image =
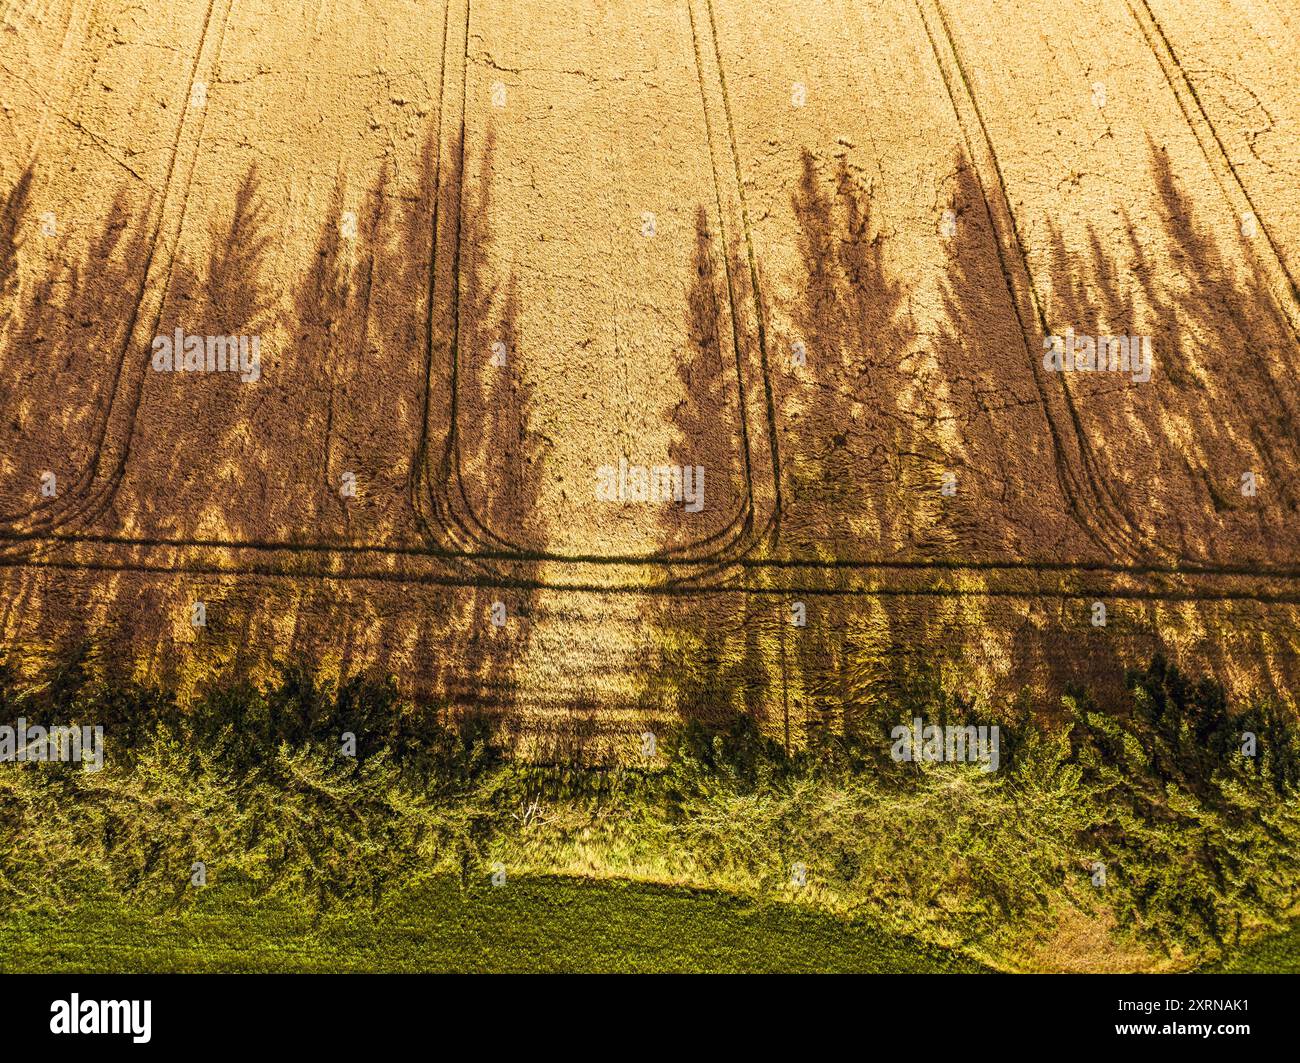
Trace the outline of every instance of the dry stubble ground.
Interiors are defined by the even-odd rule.
[[[500,709],[530,752],[620,756],[654,720],[723,709],[682,694],[711,669],[737,677],[724,694],[789,741],[916,660],[931,664],[954,695],[1049,698],[1071,680],[1105,690],[1158,647],[1235,691],[1292,697],[1297,669],[1297,325],[1300,13],[1285,2],[887,0],[760,4],[737,0],[557,4],[373,0],[286,7],[261,0],[7,2],[0,18],[0,295],[0,618],[6,645],[35,661],[87,636],[141,674],[192,684],[230,667],[257,670],[276,656],[307,656],[333,669],[394,671],[411,692]],[[1151,336],[1152,378],[1044,371],[1043,336],[1067,332]],[[174,333],[260,336],[262,377],[152,371],[151,342]],[[599,501],[597,468],[628,463],[704,466],[704,508]],[[807,603],[807,627],[790,624],[791,602]]]

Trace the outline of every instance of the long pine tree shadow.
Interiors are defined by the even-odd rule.
[[[648,708],[674,713],[684,721],[709,728],[727,727],[740,714],[769,732],[784,732],[784,721],[776,718],[771,702],[776,682],[769,655],[771,603],[738,590],[734,598],[647,596],[638,603],[639,612],[655,633],[656,657],[641,680],[640,702]],[[664,411],[674,435],[668,458],[675,466],[700,465],[705,469],[706,507],[715,507],[743,497],[746,485],[734,459],[742,445],[738,430],[728,428],[718,413],[729,405],[729,371],[723,351],[730,351],[724,278],[720,275],[718,255],[726,253],[703,204],[694,212],[695,246],[685,284],[684,324],[689,344],[677,361],[678,396]],[[680,503],[665,503],[659,519],[661,541],[667,546],[698,540]]]
[[[19,250],[23,240],[20,229],[26,214],[34,171],[34,164],[28,164],[6,197],[3,208],[0,212],[0,335],[15,314],[18,286]]]
[[[292,291],[277,285],[270,261],[278,226],[255,167],[239,183],[229,214],[211,219],[204,257],[177,261],[160,321],[161,334],[234,335],[284,330],[289,349],[262,347],[262,382],[244,385],[235,374],[189,373],[183,395],[166,389],[182,378],[147,377],[126,478],[100,522],[107,530],[144,527],[184,539],[198,532],[238,542],[350,542],[364,531],[396,543],[414,534],[406,493],[419,434],[418,385],[410,354],[424,339],[436,144],[424,151],[413,196],[390,193],[387,171],[372,180],[351,239],[341,236],[344,183],[337,182],[306,269]],[[53,578],[34,571],[27,580],[40,602],[38,626],[56,642],[85,632],[113,648],[109,656],[175,681],[185,669],[229,668],[251,675],[284,650],[374,665],[376,650],[413,646],[410,689],[465,705],[515,704],[514,669],[527,644],[532,591],[509,594],[510,636],[502,638],[490,624],[490,607],[500,593],[484,587],[416,590],[381,608],[353,595],[342,601],[308,581],[287,591],[264,581],[215,577],[166,581],[129,573],[76,579],[83,589],[64,608],[48,597]],[[79,337],[67,320],[120,342],[130,271],[143,265],[143,242],[121,196],[83,264],[48,277],[24,300],[15,285],[26,184],[8,197],[3,229],[6,362],[44,344],[57,356],[75,360]],[[533,422],[532,383],[520,359],[514,356],[503,373],[474,359],[466,383],[488,416],[467,457],[481,483],[488,525],[545,536],[537,506],[542,450]],[[467,342],[475,353],[491,349],[481,339],[501,335],[513,353],[522,350],[515,287],[475,283],[476,260],[469,260],[470,295],[463,308]],[[491,243],[485,202],[470,205],[465,238],[478,256]],[[198,596],[207,604],[207,626],[191,635],[176,620]],[[354,469],[360,484],[357,503],[342,503],[338,477]],[[385,400],[389,374],[402,384],[397,402]]]
[[[412,470],[418,492],[424,476],[435,497],[433,511],[444,532],[506,549],[543,544],[549,531],[539,503],[545,468],[545,442],[536,422],[535,374],[539,371],[520,326],[518,287],[512,276],[500,281],[493,273],[492,187],[496,141],[489,130],[478,165],[478,178],[468,195],[460,172],[448,176],[459,215],[454,270],[436,280],[444,285],[439,304],[431,308],[429,341],[437,364],[430,366],[426,440],[414,459],[427,467]],[[501,727],[520,702],[523,671],[534,629],[537,592],[523,587],[492,587],[493,565],[464,561],[466,571],[481,578],[460,593],[449,622],[456,634],[454,655],[440,665],[440,685],[454,704],[486,713]],[[539,564],[525,560],[511,564],[511,579],[526,584],[538,578]]]
[[[911,370],[907,286],[889,274],[868,195],[844,166],[825,174],[808,155],[794,196],[807,296],[793,316],[809,346],[808,384],[788,408],[809,428],[807,450],[790,462],[790,538],[822,558],[898,552],[917,557],[1029,557],[1070,541],[1069,521],[1054,518],[1048,446],[1025,367],[997,360],[1014,316],[991,283],[991,233],[957,241],[942,292],[947,324],[934,343],[932,393],[971,411],[957,440],[935,430],[946,412],[917,393]],[[1239,276],[1203,229],[1161,156],[1154,157],[1168,237],[1178,259],[1197,266],[1179,285],[1152,269],[1140,231],[1130,227],[1137,268],[1126,276],[1095,239],[1083,256],[1054,236],[1051,316],[1081,332],[1155,332],[1158,356],[1153,397],[1097,375],[1072,377],[1088,428],[1104,439],[1138,434],[1158,457],[1156,481],[1165,499],[1186,497],[1192,504],[1179,520],[1149,517],[1151,533],[1177,527],[1178,549],[1205,541],[1274,559],[1294,554],[1295,397],[1283,367],[1294,354],[1271,318],[1262,280]],[[727,705],[770,724],[779,680],[794,691],[810,727],[849,732],[882,703],[900,704],[935,686],[948,693],[974,629],[1013,626],[1008,680],[1049,692],[1102,673],[1118,675],[1159,637],[1147,632],[1124,642],[1084,629],[1081,637],[1041,607],[1011,616],[999,606],[968,607],[963,615],[905,599],[881,599],[864,622],[861,600],[820,598],[808,626],[792,642],[787,618],[755,595],[726,617],[710,606],[676,607],[664,628],[699,636],[679,644],[682,681],[670,695],[689,713],[709,714]],[[384,175],[373,181],[351,252],[338,243],[338,192],[291,306],[298,358],[285,393],[310,395],[316,419],[259,441],[268,498],[281,469],[268,438],[297,456],[315,489],[311,522],[334,521],[342,539],[352,534],[335,489],[345,449],[363,453],[364,423],[337,429],[355,402],[348,390],[376,353],[395,366],[420,334],[418,291],[428,267],[407,257],[427,236],[429,193],[397,220],[397,235],[388,240]],[[544,457],[514,285],[494,283],[487,268],[490,215],[486,185],[466,205],[462,316],[463,386],[482,430],[462,437],[464,463],[482,524],[528,542],[546,537],[538,503]],[[143,239],[124,200],[119,200],[85,262],[46,278],[21,300],[13,284],[20,229],[8,216],[0,236],[7,364],[42,343],[71,364],[80,356],[74,321],[98,342],[114,343]],[[504,715],[520,705],[516,668],[526,649],[535,591],[509,592],[508,615],[520,622],[504,635],[490,625],[490,608],[502,593],[487,586],[423,596],[442,642],[437,651],[421,640],[415,665],[425,689],[450,693],[460,705],[496,706]],[[255,173],[249,172],[230,218],[214,223],[211,250],[201,268],[179,265],[164,325],[225,334],[266,327],[279,305],[263,279],[270,235]],[[720,364],[718,285],[707,224],[699,223],[685,309],[692,348],[679,370],[690,399],[672,411],[681,463],[724,449],[705,416]],[[257,535],[267,527],[265,511],[248,520],[210,484],[182,482],[184,447],[176,439],[152,506],[215,504],[236,534]],[[951,468],[1004,507],[1001,524],[937,502],[938,473]],[[239,391],[202,396],[193,407],[202,421],[232,426],[217,447],[233,454],[249,417]],[[256,659],[259,603],[232,594],[229,626],[214,623],[213,640]],[[319,645],[321,616],[357,632],[364,624],[321,594],[295,619],[294,644]],[[1234,496],[1221,466],[1254,466],[1276,498],[1254,509]],[[398,610],[367,621],[369,645],[408,645],[409,615]],[[1118,445],[1097,450],[1128,491],[1148,490]],[[139,609],[142,581],[115,579],[107,593],[117,617]],[[1197,409],[1190,437],[1173,432],[1162,408],[1179,401]],[[962,226],[973,225],[964,205],[978,194],[960,160],[954,203]],[[303,515],[283,501],[271,524],[301,527]],[[156,587],[148,597],[160,614],[178,605]],[[505,368],[489,362],[497,339],[508,350]],[[779,645],[788,648],[789,677],[776,665]],[[401,273],[381,268],[386,255],[406,263]],[[406,317],[371,309],[410,303]],[[288,418],[279,410],[259,423]]]
[[[1106,475],[1129,502],[1150,555],[1174,561],[1294,564],[1300,554],[1300,534],[1295,517],[1300,505],[1300,418],[1300,399],[1289,367],[1298,353],[1258,267],[1235,266],[1177,181],[1167,153],[1152,144],[1149,163],[1159,198],[1159,228],[1155,239],[1130,218],[1126,225],[1132,268],[1122,270],[1093,231],[1085,254],[1067,246],[1058,230],[1050,229],[1052,271],[1050,309],[1053,328],[1087,335],[1140,334],[1151,336],[1154,363],[1150,381],[1111,372],[1073,372],[1068,383],[1078,393],[1088,433],[1104,444],[1097,448]],[[1257,480],[1254,496],[1241,491],[1246,472]],[[1151,245],[1160,245],[1165,253],[1156,260]]]
[[[35,162],[27,168],[7,197],[0,219],[0,450],[13,465],[0,480],[0,522],[10,523],[57,504],[68,495],[94,458],[93,446],[107,414],[108,390],[119,358],[126,357],[128,323],[143,291],[148,253],[149,203],[136,208],[126,188],[118,192],[103,222],[92,232],[78,258],[68,261],[66,226],[58,228],[55,257],[26,292],[19,286],[19,263],[39,221],[32,216],[30,188],[37,168]],[[57,496],[42,496],[40,475],[46,470],[55,473]]]

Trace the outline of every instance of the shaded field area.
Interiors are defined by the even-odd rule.
[[[972,960],[826,914],[784,904],[759,905],[718,894],[615,881],[527,878],[467,889],[445,875],[404,890],[378,908],[335,912],[314,921],[292,906],[249,897],[236,888],[214,888],[181,914],[149,914],[112,903],[87,903],[66,914],[21,917],[0,928],[0,971],[157,972],[768,973],[972,973],[985,969]]]
[[[269,675],[277,659],[307,662],[330,678],[393,675],[403,696],[493,717],[524,759],[604,766],[634,759],[643,732],[683,722],[723,719],[740,710],[752,716],[764,734],[795,751],[815,732],[902,704],[914,675],[923,674],[944,697],[990,712],[1026,703],[1049,715],[1071,684],[1086,686],[1108,712],[1124,705],[1124,674],[1160,653],[1188,672],[1210,674],[1240,703],[1271,699],[1289,707],[1300,671],[1300,601],[1275,580],[1248,576],[1216,578],[1205,591],[1179,572],[1156,577],[1162,589],[1104,571],[1069,573],[944,571],[740,570],[715,588],[666,588],[657,593],[608,590],[598,585],[576,590],[432,571],[418,556],[393,565],[359,556],[340,566],[304,558],[289,561],[303,576],[251,575],[191,562],[185,549],[146,569],[28,563],[0,568],[0,620],[12,665],[31,676],[88,646],[95,666],[116,678],[161,684],[185,699],[221,680]],[[804,602],[805,627],[792,625],[792,604]],[[1091,621],[1098,600],[1108,609],[1104,628]],[[191,623],[194,603],[205,604],[205,626]],[[503,625],[492,622],[496,602],[506,610]]]

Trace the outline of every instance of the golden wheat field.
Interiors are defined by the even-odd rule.
[[[1294,697],[1300,629],[1300,345],[1300,8],[1287,0],[819,0],[594,0],[564,5],[534,0],[157,0],[7,0],[0,8],[0,615],[5,647],[33,663],[89,638],[117,668],[186,685],[301,654],[337,671],[392,671],[410,692],[494,710],[524,754],[619,758],[651,722],[742,707],[789,745],[850,699],[886,696],[900,667],[921,658],[962,698],[1048,697],[1076,680],[1104,690],[1159,649],[1239,690]]]

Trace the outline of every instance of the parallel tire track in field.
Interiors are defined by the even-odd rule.
[[[1032,560],[987,561],[934,558],[920,559],[786,558],[744,557],[728,564],[738,570],[912,571],[927,572],[1038,572],[1063,574],[1100,573],[1138,577],[1157,576],[1182,577],[1244,577],[1265,579],[1300,580],[1300,565],[1268,565],[1236,563],[1183,562],[1171,564],[1111,561],[1052,562]],[[392,560],[407,558],[434,561],[546,561],[546,555],[520,555],[505,550],[458,553],[424,545],[332,544],[314,544],[283,540],[236,540],[205,538],[134,537],[103,534],[59,532],[45,538],[49,545],[72,549],[79,547],[110,548],[139,551],[184,549],[229,552],[279,553],[306,557],[317,556],[337,563],[346,558],[367,556]],[[661,562],[653,558],[629,561],[618,557],[590,555],[575,559],[579,565],[656,566]],[[707,568],[717,564],[713,558],[683,559],[679,565]]]
[[[1093,565],[979,562],[783,561],[749,556],[770,535],[778,534],[782,507],[780,466],[761,288],[712,0],[689,0],[688,9],[720,222],[748,470],[750,434],[738,289],[746,282],[732,274],[731,243],[743,244],[752,304],[773,478],[771,509],[758,513],[751,469],[747,508],[734,539],[698,554],[631,557],[557,554],[523,548],[483,527],[469,505],[461,475],[455,402],[459,351],[453,328],[450,430],[437,463],[431,458],[436,299],[447,298],[457,316],[471,4],[465,0],[444,10],[443,64],[430,235],[424,409],[409,489],[427,541],[415,546],[123,537],[68,533],[70,527],[87,524],[109,506],[126,467],[147,360],[132,368],[133,341],[159,250],[167,256],[154,326],[155,332],[175,259],[163,232],[187,131],[198,125],[180,192],[178,233],[183,226],[191,183],[201,147],[206,107],[194,121],[183,115],[177,126],[146,267],[105,413],[97,430],[94,462],[56,507],[35,510],[0,527],[0,565],[162,571],[142,555],[165,550],[273,553],[280,556],[269,564],[195,566],[195,571],[326,579],[367,579],[602,592],[713,593],[742,588],[756,594],[886,593],[1024,596],[1026,592],[988,588],[919,588],[890,592],[805,587],[777,574],[802,571],[923,571],[933,573],[1050,573],[1067,580],[1100,573],[1128,577],[1300,579],[1300,567],[1197,564],[1162,566],[1110,562]],[[1128,524],[1101,483],[1067,388],[1064,395],[1078,455],[1066,443],[1072,434],[1054,409],[1029,341],[1035,321],[1046,324],[994,148],[939,0],[914,0],[979,180],[983,207],[996,239],[1005,289],[1019,322],[1044,412],[1052,432],[1058,479],[1071,506],[1086,500],[1075,516],[1104,543],[1124,538]],[[218,65],[234,0],[210,0],[190,75],[193,83],[215,33],[211,69]],[[461,575],[449,577],[437,572],[351,571],[357,557],[383,558],[392,566],[407,558],[451,562]],[[582,583],[582,566],[667,570],[658,588],[636,578],[608,584]],[[572,562],[577,581],[516,580],[511,568],[538,562]],[[724,170],[734,174],[739,225],[724,204]],[[450,292],[438,292],[439,256],[452,254]],[[40,547],[77,555],[23,558],[21,550]],[[1122,590],[1111,592],[1171,601],[1170,593]],[[717,100],[711,99],[705,67],[716,64]],[[1037,596],[1077,596],[1074,591],[1034,590]],[[752,586],[749,572],[771,579],[771,585]],[[454,182],[447,175],[443,151],[453,160]],[[447,140],[448,127],[459,128],[454,143]],[[459,502],[445,494],[454,481]],[[1291,602],[1290,590],[1272,600]],[[98,549],[108,557],[85,556]]]
[[[1051,434],[1057,476],[1062,495],[1078,525],[1102,548],[1114,556],[1127,557],[1134,534],[1133,525],[1104,479],[1063,374],[1058,381],[1065,417],[1058,411],[1036,350],[1035,324],[1044,336],[1051,332],[1038,295],[996,150],[972,88],[941,0],[915,0],[915,5],[943,79],[975,171],[986,216],[996,237],[995,243],[1006,289],[1018,320],[1037,393]],[[980,131],[973,135],[972,124]]]
[[[473,510],[462,477],[459,401],[461,373],[460,324],[460,263],[467,128],[466,121],[470,3],[464,3],[464,46],[444,36],[444,55],[456,57],[450,79],[444,75],[442,96],[444,113],[449,101],[446,85],[460,83],[451,96],[452,122],[458,124],[452,189],[448,197],[454,219],[449,242],[439,232],[443,194],[442,147],[440,143],[425,355],[426,363],[423,432],[417,451],[411,501],[425,535],[447,556],[480,564],[503,558],[529,562],[657,563],[669,566],[682,562],[705,562],[723,565],[752,551],[777,529],[780,509],[780,470],[775,427],[775,409],[768,366],[762,296],[720,53],[710,3],[706,16],[696,14],[697,0],[687,3],[705,130],[713,167],[714,195],[722,237],[722,254],[739,394],[738,408],[747,497],[730,524],[689,545],[638,556],[575,555],[530,549],[488,527]],[[440,249],[451,256],[449,292],[450,348],[448,428],[436,472],[429,455],[434,383],[434,333]],[[742,311],[732,264],[732,228],[739,228],[745,249],[753,313],[752,331],[757,343],[766,425],[767,460],[754,453],[746,367],[747,335],[742,337]],[[723,193],[724,169],[733,176],[740,215],[739,226],[729,225]],[[772,485],[756,488],[755,475],[765,477],[770,462]],[[711,100],[707,83],[717,80],[721,105]],[[725,128],[727,148],[718,147],[717,125]],[[439,112],[440,142],[448,126]],[[716,65],[712,78],[704,71],[708,62]],[[449,17],[449,25],[459,25],[463,19]],[[719,161],[729,153],[730,166]]]
[[[161,245],[166,257],[150,334],[156,334],[175,262],[175,252],[185,215],[191,183],[200,150],[207,106],[198,109],[198,119],[188,120],[195,109],[188,104],[192,84],[196,83],[216,10],[220,4],[219,29],[209,68],[215,74],[234,0],[209,0],[188,83],[182,89],[181,117],[177,123],[157,215],[119,359],[114,370],[103,412],[94,431],[90,463],[67,492],[61,492],[57,499],[0,522],[0,537],[8,542],[0,551],[6,553],[27,547],[76,522],[90,523],[110,505],[126,468],[150,355],[137,353],[137,330],[150,289],[150,277]],[[189,164],[180,192],[179,220],[173,245],[167,247],[163,231],[168,212],[167,205],[187,128],[195,126]],[[109,463],[107,475],[102,470]]]
[[[347,583],[368,582],[405,586],[425,586],[562,592],[566,594],[621,595],[692,598],[696,596],[749,595],[784,599],[810,597],[853,598],[947,598],[1036,600],[1051,599],[1078,601],[1112,600],[1167,603],[1250,602],[1266,605],[1300,605],[1300,589],[1272,593],[1255,589],[1200,590],[1153,590],[1131,587],[1090,585],[1071,588],[1055,586],[1026,589],[1011,587],[882,586],[850,587],[813,584],[763,585],[725,584],[684,586],[671,584],[649,585],[623,588],[594,583],[557,584],[537,579],[471,576],[453,574],[315,569],[301,566],[292,571],[292,579]],[[89,572],[124,572],[174,576],[284,578],[287,572],[278,566],[204,564],[189,562],[159,564],[142,561],[66,561],[48,558],[1,558],[0,568]]]
[[[434,143],[436,155],[432,188],[432,212],[430,220],[430,243],[424,345],[424,385],[419,439],[413,459],[408,487],[409,503],[427,542],[436,542],[439,537],[434,525],[441,524],[436,483],[430,479],[429,454],[430,419],[433,415],[432,408],[437,296],[437,281],[439,246],[439,227],[443,220],[441,206],[443,193],[442,166],[446,126],[448,65],[452,4],[449,0],[444,8],[437,132]],[[463,147],[464,126],[466,42],[458,51],[461,76],[459,110],[460,139]],[[463,23],[467,34],[470,9],[469,0],[465,0]],[[459,202],[456,209],[457,245],[459,241]]]
[[[1259,232],[1265,237],[1266,249],[1254,251],[1253,256],[1265,273],[1276,308],[1296,342],[1300,347],[1300,286],[1280,254],[1263,216],[1256,208],[1248,190],[1223,143],[1179,57],[1147,0],[1126,0],[1126,5],[1152,51],[1188,125],[1192,131],[1220,190],[1238,218],[1243,214],[1243,207],[1254,215]]]

